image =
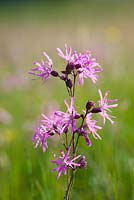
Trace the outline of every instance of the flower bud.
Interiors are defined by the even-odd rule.
[[[67,74],[67,72],[65,71],[60,71],[64,74]]]
[[[67,87],[71,89],[72,87],[72,83],[71,79],[67,79],[66,84]]]
[[[71,74],[71,72],[74,68],[74,64],[68,63],[68,65],[66,67],[66,72],[67,74]]]
[[[66,79],[66,77],[62,75],[61,77],[60,75],[60,79],[65,81]]]
[[[96,104],[92,101],[88,101],[86,105],[86,110],[89,110]]]
[[[68,131],[68,127],[66,125],[63,130],[63,133],[67,133]]]
[[[51,74],[52,76],[57,77],[59,76],[58,72],[56,71],[52,71]]]
[[[78,164],[80,164],[79,168],[86,168],[87,167],[87,163],[85,159],[85,156],[82,156],[80,160],[79,159]]]
[[[79,119],[81,116],[77,114],[76,114],[74,118],[75,119]]]
[[[95,107],[97,108],[93,108],[91,111],[91,113],[97,113],[101,112],[101,108],[99,107]]]
[[[80,116],[83,120],[84,116],[82,113]]]
[[[81,68],[81,65],[80,64],[76,64],[75,67],[77,69]]]

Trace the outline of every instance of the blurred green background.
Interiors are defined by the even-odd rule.
[[[86,155],[88,166],[86,170],[80,170],[77,172],[73,191],[72,195],[72,199],[97,200],[134,200],[134,119],[133,115],[134,109],[134,44],[134,11],[133,13],[134,3],[131,1],[116,0],[74,1],[32,1],[0,1],[0,200],[30,200],[34,199],[39,200],[62,200],[65,188],[65,178],[63,175],[57,182],[55,173],[51,173],[52,165],[50,161],[52,158],[52,152],[57,152],[58,141],[51,140],[47,151],[44,155],[41,149],[34,150],[31,140],[41,112],[47,113],[49,106],[58,104],[65,111],[63,100],[68,95],[60,81],[50,79],[45,85],[39,80],[33,81],[31,76],[27,74],[33,66],[35,60],[40,61],[44,50],[53,58],[55,67],[62,70],[63,66],[63,62],[58,58],[56,50],[57,47],[64,49],[65,42],[74,49],[81,51],[87,49],[91,50],[94,56],[102,66],[104,70],[95,86],[88,79],[83,87],[77,88],[77,106],[78,110],[84,107],[85,103],[88,99],[98,100],[98,87],[104,92],[110,88],[110,97],[119,99],[119,107],[113,111],[113,115],[117,116],[116,122],[113,127],[108,121],[101,134],[103,141],[92,140],[92,147],[88,148],[83,140],[81,139],[79,152]]]

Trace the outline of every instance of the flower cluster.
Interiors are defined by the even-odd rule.
[[[63,53],[61,49],[57,48],[58,54],[63,60],[67,63],[65,71],[62,71],[63,74],[66,74],[65,79],[67,75],[70,74],[75,70],[75,73],[78,74],[79,78],[78,79],[78,85],[83,85],[84,83],[84,79],[89,78],[91,79],[93,83],[97,83],[96,82],[98,78],[98,73],[102,71],[102,69],[100,65],[96,62],[96,59],[91,57],[91,53],[88,51],[81,53],[77,53],[76,51],[72,52],[72,48],[70,47],[68,48],[65,44],[66,50],[65,54]],[[53,69],[53,63],[49,56],[45,53],[47,52],[43,52],[44,56],[45,56],[47,60],[45,63],[42,59],[42,63],[36,62],[33,63],[37,66],[34,69],[33,67],[30,73],[36,76],[40,77],[44,80],[45,80],[49,79],[51,75],[56,77],[58,76],[62,79],[63,79],[63,76],[59,76],[60,75],[55,71]]]
[[[98,78],[98,73],[102,72],[101,66],[97,63],[96,59],[92,58],[91,53],[88,51],[81,53],[76,52],[78,51],[72,51],[72,48],[65,45],[65,54],[61,49],[57,48],[58,54],[65,62],[65,67],[60,73],[53,69],[53,62],[45,52],[43,53],[47,60],[46,62],[42,61],[42,63],[35,62],[36,68],[33,68],[30,73],[41,78],[41,79],[46,80],[52,77],[58,78],[65,83],[66,88],[70,98],[70,102],[69,104],[65,98],[64,102],[66,106],[66,112],[58,111],[53,112],[48,118],[44,113],[42,116],[40,122],[32,139],[32,140],[36,148],[39,144],[42,148],[43,152],[45,152],[48,146],[47,141],[56,134],[58,137],[62,138],[64,149],[60,151],[59,158],[54,153],[54,158],[51,162],[57,166],[52,171],[58,171],[57,178],[61,177],[62,172],[66,176],[68,170],[72,170],[74,171],[78,168],[85,168],[87,165],[85,157],[86,156],[78,155],[77,156],[78,144],[80,138],[84,138],[87,146],[91,147],[91,142],[90,138],[101,139],[101,137],[98,132],[98,131],[102,129],[102,125],[98,125],[98,122],[94,119],[94,115],[99,114],[102,118],[103,125],[108,120],[113,124],[112,116],[108,113],[111,113],[111,108],[117,107],[117,99],[112,100],[108,100],[108,90],[103,96],[100,88],[98,91],[100,98],[97,102],[91,101],[87,101],[81,113],[78,113],[75,109],[75,91],[76,83],[78,83],[78,86],[83,85],[85,79],[89,78],[95,84]],[[72,178],[69,179],[72,181]]]

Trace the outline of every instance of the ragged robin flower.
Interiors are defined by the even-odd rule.
[[[97,63],[95,58],[92,58],[92,56],[90,52],[88,51],[86,51],[82,53],[77,53],[77,51],[75,51],[73,52],[71,47],[67,47],[67,45],[65,45],[65,51],[66,53],[64,54],[61,49],[57,48],[58,52],[58,55],[66,61],[68,62],[68,65],[66,66],[73,66],[76,71],[77,69],[77,72],[79,76],[78,81],[78,85],[83,85],[84,83],[84,79],[89,78],[91,79],[93,83],[97,83],[96,82],[98,78],[98,73],[102,71],[102,70],[101,66]]]
[[[35,62],[33,63],[37,66],[36,67],[31,69],[31,73],[30,71],[29,73],[41,78],[43,80],[48,80],[50,78],[52,70],[53,64],[52,60],[50,58],[46,53],[47,52],[43,52],[43,55],[46,57],[47,61],[46,59],[45,63],[43,59],[41,63],[37,62]]]
[[[100,114],[103,118],[104,125],[105,123],[107,118],[111,123],[112,124],[115,122],[110,118],[114,118],[115,117],[110,115],[106,112],[111,112],[111,110],[109,109],[114,108],[118,106],[118,104],[113,104],[119,100],[116,99],[112,100],[108,100],[107,97],[109,93],[109,91],[106,92],[103,98],[102,93],[100,89],[99,88],[99,93],[100,97],[99,104],[101,110]]]
[[[56,157],[55,153],[54,156],[55,160],[51,160],[52,163],[56,164],[57,167],[52,170],[53,172],[57,171],[58,172],[57,177],[58,180],[59,178],[60,177],[63,172],[65,176],[67,173],[67,168],[69,168],[76,169],[74,168],[82,166],[81,162],[79,161],[81,163],[77,163],[75,162],[79,157],[80,159],[81,155],[79,155],[75,157],[71,158],[70,154],[69,156],[70,152],[70,147],[65,154],[64,151],[61,150],[60,153],[61,155],[58,157]]]

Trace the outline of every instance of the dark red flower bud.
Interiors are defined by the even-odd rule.
[[[79,168],[86,168],[87,167],[87,163],[85,157],[86,156],[82,156],[78,162],[78,164],[80,164]]]
[[[94,107],[91,111],[91,113],[97,113],[101,112],[101,108],[97,107],[95,109]]]
[[[51,74],[52,76],[57,77],[59,76],[58,72],[56,71],[52,71]]]
[[[92,101],[88,101],[86,105],[86,110],[89,110],[96,104]]]
[[[79,119],[81,116],[77,114],[76,114],[74,118],[75,119]]]
[[[75,67],[77,69],[81,68],[81,65],[80,64],[76,64]]]
[[[74,68],[74,64],[68,63],[68,65],[66,67],[66,72],[67,74],[71,74],[71,73]]]
[[[67,133],[68,131],[68,127],[66,125],[63,130],[64,133]]]
[[[84,115],[82,114],[79,116],[82,118],[84,118]]]
[[[60,75],[60,79],[65,81],[66,79],[66,77],[62,75],[61,77]]]
[[[67,74],[67,72],[65,71],[60,71],[64,74]]]
[[[55,134],[53,132],[49,132],[49,135],[52,136]]]
[[[67,79],[66,84],[67,87],[71,89],[72,87],[72,83],[71,79]]]

